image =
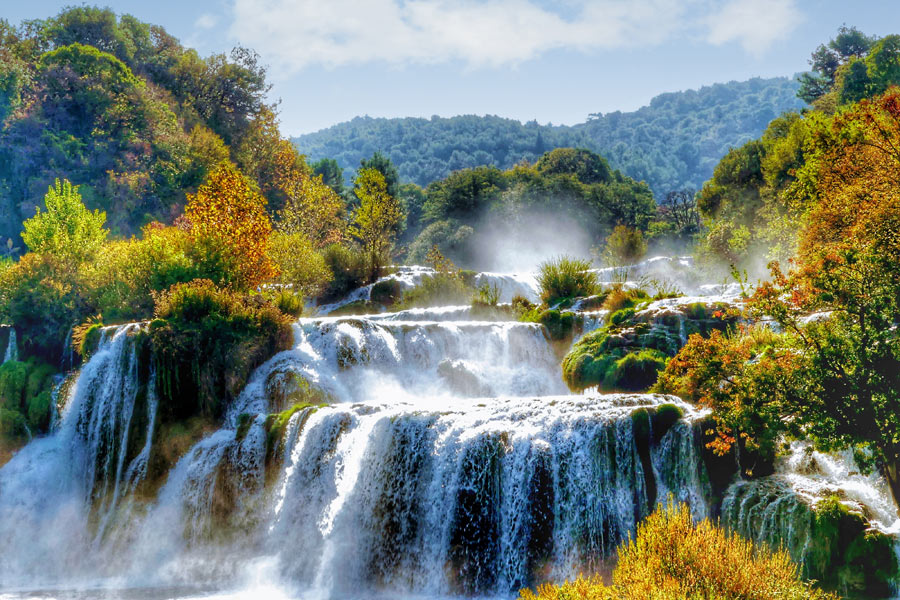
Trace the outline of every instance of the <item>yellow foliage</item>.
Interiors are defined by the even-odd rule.
[[[707,520],[695,524],[687,505],[675,506],[671,501],[667,507],[658,510],[639,525],[636,537],[618,549],[618,566],[613,573],[613,584],[607,587],[600,578],[582,578],[558,586],[546,584],[537,588],[537,593],[522,589],[521,600],[812,600],[831,600],[836,597],[815,589],[800,580],[797,567],[785,551],[772,551],[766,547],[754,547],[752,543],[717,527]]]
[[[211,173],[195,195],[189,195],[185,213],[190,235],[201,255],[200,262],[222,263],[221,282],[242,289],[252,288],[272,278],[277,273],[268,255],[268,247],[272,226],[266,210],[266,200],[252,188],[247,178],[232,165],[223,162]]]
[[[315,176],[310,173],[292,145],[286,141],[276,154],[276,185],[285,196],[285,207],[278,212],[278,229],[288,234],[303,233],[318,249],[332,243],[339,243],[343,240],[345,227],[344,214],[344,202],[329,185],[324,184],[321,175]]]

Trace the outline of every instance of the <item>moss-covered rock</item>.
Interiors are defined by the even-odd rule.
[[[402,298],[403,290],[403,286],[398,280],[392,279],[385,279],[375,283],[372,287],[369,300],[373,303],[386,307],[390,307]]]
[[[373,302],[366,300],[357,300],[343,305],[328,313],[331,316],[340,316],[361,315],[376,314],[381,312],[381,306]]]
[[[157,301],[156,318],[149,324],[149,333],[156,370],[161,413],[164,420],[180,420],[198,415],[215,419],[222,415],[226,406],[240,393],[253,370],[278,352],[290,348],[292,341],[291,319],[260,297],[242,296],[217,288],[209,281],[199,280],[174,286]]]
[[[606,326],[588,334],[573,346],[563,360],[563,378],[573,392],[593,387],[609,390],[639,391],[648,389],[656,380],[657,373],[664,368],[667,358],[675,355],[693,332],[708,336],[711,331],[726,329],[736,321],[723,304],[680,304],[676,301],[646,303],[646,298],[632,290],[613,290],[610,295],[618,309],[610,314]]]

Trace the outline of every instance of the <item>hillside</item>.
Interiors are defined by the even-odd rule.
[[[352,170],[377,150],[387,154],[396,165],[402,179],[424,186],[459,169],[485,165],[506,169],[523,160],[533,162],[546,151],[559,147],[576,146],[588,148],[607,157],[611,166],[636,179],[646,181],[658,196],[678,188],[699,186],[710,177],[717,162],[728,150],[760,135],[770,121],[784,111],[799,109],[804,104],[796,96],[799,83],[787,77],[718,84],[695,90],[662,94],[652,99],[649,105],[633,112],[616,112],[591,116],[587,122],[572,126],[543,126],[534,121],[526,123],[494,116],[467,115],[448,118],[380,118],[362,117],[293,139],[299,150],[312,161],[327,157],[336,159],[342,168]]]

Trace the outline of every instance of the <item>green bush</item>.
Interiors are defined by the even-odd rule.
[[[404,291],[401,301],[394,305],[394,309],[403,310],[418,307],[428,307],[446,305],[463,305],[470,304],[473,298],[474,290],[465,284],[463,280],[454,273],[439,272],[431,276],[423,278],[419,285],[411,289]]]
[[[25,362],[15,361],[10,361],[0,365],[0,406],[19,411],[25,399],[25,391],[28,378],[28,366]]]
[[[609,320],[610,323],[615,326],[620,326],[631,320],[635,313],[634,308],[626,308],[618,310],[610,315]]]
[[[291,319],[259,296],[250,297],[219,289],[209,280],[197,280],[190,283],[177,285],[157,297],[155,318],[150,324],[149,331],[153,356],[157,369],[157,381],[164,418],[182,419],[197,415],[214,418],[220,417],[228,403],[239,394],[253,370],[276,353],[290,347],[292,342]]]
[[[591,296],[599,292],[597,274],[591,270],[591,261],[570,258],[566,256],[561,256],[545,262],[540,265],[537,281],[540,288],[540,296],[542,301],[551,307],[563,300]]]
[[[664,369],[666,364],[666,356],[659,350],[647,349],[636,353],[629,353],[616,361],[613,367],[609,369],[603,381],[603,387],[607,389],[629,391],[640,391],[649,389],[657,380],[658,373]]]
[[[304,303],[302,295],[289,289],[281,289],[274,294],[271,298],[271,302],[275,306],[284,314],[297,318],[303,315],[304,307]]]
[[[391,306],[402,298],[403,291],[403,287],[401,283],[394,279],[385,279],[376,283],[372,286],[370,294],[370,302],[387,307]]]
[[[330,244],[323,249],[322,256],[326,266],[333,276],[323,295],[323,299],[330,300],[340,299],[352,291],[371,282],[374,278],[370,270],[368,258],[361,251],[338,244]]]

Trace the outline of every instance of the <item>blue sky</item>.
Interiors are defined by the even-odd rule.
[[[161,26],[203,54],[226,51],[238,43],[258,50],[270,69],[274,98],[280,98],[282,131],[290,135],[313,131],[356,116],[450,116],[460,114],[493,114],[544,123],[569,124],[583,121],[589,113],[637,109],[657,94],[731,80],[790,75],[806,69],[809,55],[818,44],[831,38],[841,24],[854,25],[871,34],[900,33],[900,1],[704,0],[426,0],[123,0],[98,3]],[[12,22],[50,16],[73,2],[53,0],[0,0],[1,16]]]

